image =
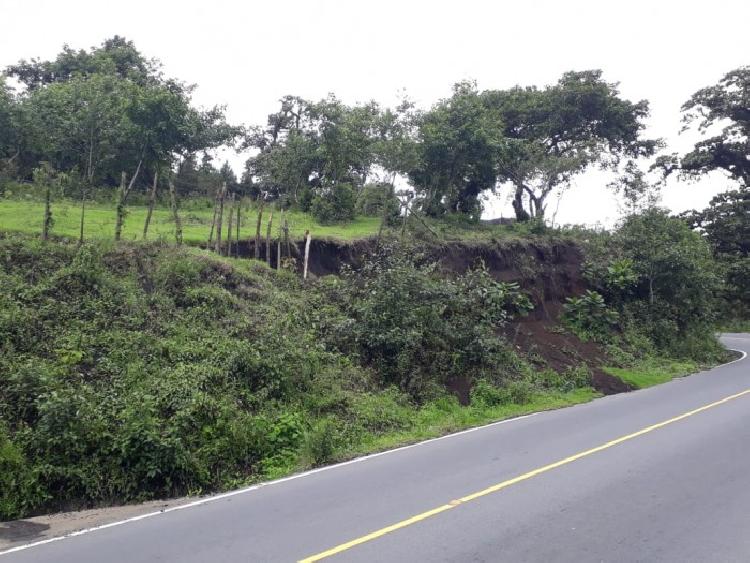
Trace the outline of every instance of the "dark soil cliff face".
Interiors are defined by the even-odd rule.
[[[500,281],[517,283],[530,297],[534,305],[532,313],[510,326],[507,335],[519,350],[536,358],[540,368],[547,367],[560,371],[585,364],[591,369],[595,388],[606,395],[631,390],[627,384],[603,372],[600,367],[607,364],[606,352],[594,342],[583,342],[572,334],[559,330],[558,318],[566,298],[582,293],[587,286],[581,274],[583,258],[580,248],[573,241],[517,241],[497,242],[449,242],[427,246],[427,251],[447,275],[460,274],[483,263],[494,278]],[[308,270],[314,276],[337,274],[343,265],[359,266],[364,258],[375,251],[376,241],[372,239],[344,242],[312,239],[311,243]],[[305,244],[299,240],[291,245],[292,254],[296,261],[296,267],[301,271]],[[240,256],[254,256],[254,242],[241,242],[239,249]],[[276,244],[272,248],[271,266],[276,267]],[[261,258],[265,260],[265,244],[261,244]]]
[[[582,255],[579,248],[572,242],[535,243],[522,241],[499,243],[480,242],[476,243],[452,242],[428,246],[427,251],[446,273],[463,273],[483,262],[492,276],[501,281],[518,283],[531,297],[536,306],[531,316],[535,319],[547,319],[556,318],[564,298],[581,293],[585,287],[581,274]],[[365,239],[352,242],[313,239],[311,243],[308,269],[310,274],[317,276],[337,274],[344,264],[356,267],[370,254],[375,251],[376,243],[375,239]],[[305,243],[298,241],[291,244],[291,249],[297,268],[301,270]],[[254,242],[242,241],[239,248],[240,256],[249,257],[254,256]],[[276,247],[274,242],[271,251],[271,265],[276,268]],[[260,258],[265,260],[265,244],[261,244]]]

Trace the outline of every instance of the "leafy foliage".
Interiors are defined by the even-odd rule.
[[[618,310],[622,328],[643,333],[652,341],[656,349],[702,361],[718,353],[712,330],[716,307],[716,295],[720,280],[707,242],[681,219],[669,216],[665,211],[655,208],[638,215],[628,216],[615,233],[592,236],[587,245],[587,276],[594,289],[604,297],[604,302]]]
[[[355,195],[354,190],[350,184],[337,184],[314,197],[312,201],[310,209],[311,213],[316,220],[323,224],[346,221],[354,219],[355,215]]]
[[[750,188],[743,187],[737,190],[730,190],[714,197],[707,208],[699,212],[693,211],[683,215],[692,227],[704,233],[722,270],[724,283],[721,293],[724,304],[722,314],[729,319],[747,319],[750,315]]]
[[[698,142],[690,152],[681,156],[676,154],[660,158],[656,165],[667,174],[677,172],[686,177],[697,177],[712,171],[720,170],[746,188],[750,187],[750,107],[750,65],[731,70],[715,85],[704,88],[695,93],[682,107],[684,124],[686,129],[697,122],[699,131],[705,133],[719,125],[723,126],[721,133]]]
[[[272,477],[383,445],[516,413],[591,398],[582,374],[538,375],[494,333],[509,318],[526,310],[530,304],[514,285],[496,283],[480,268],[454,280],[442,280],[431,266],[409,260],[408,255],[380,256],[361,271],[303,287],[294,275],[251,262],[223,260],[201,251],[158,244],[72,245],[6,235],[0,236],[0,518],[11,518],[39,511],[137,500],[235,487],[252,479]],[[449,395],[443,383],[463,373],[477,379],[489,400],[464,409]],[[359,303],[348,298],[372,292]]]
[[[447,279],[437,275],[434,264],[423,262],[414,249],[383,246],[376,256],[366,261],[361,270],[347,272],[341,281],[329,288],[331,295],[339,301],[347,317],[335,327],[334,337],[339,347],[357,352],[366,364],[373,367],[386,383],[395,384],[419,400],[431,397],[449,382],[458,378],[475,379],[500,370],[507,359],[506,347],[495,332],[515,315],[527,312],[531,306],[529,300],[515,285],[495,281],[482,266],[454,279]]]
[[[602,295],[595,291],[587,290],[584,294],[578,297],[568,297],[563,307],[563,318],[575,331],[578,335],[584,338],[605,338],[609,336],[613,327],[618,321],[619,314],[607,306]]]

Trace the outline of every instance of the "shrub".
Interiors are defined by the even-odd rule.
[[[588,290],[579,297],[568,297],[563,306],[563,319],[581,338],[593,338],[602,340],[607,338],[618,321],[618,313],[607,306],[602,295],[595,291]]]
[[[355,192],[351,185],[340,183],[326,189],[312,200],[310,211],[317,221],[324,224],[353,220],[355,216]]]
[[[339,302],[346,316],[334,329],[333,343],[340,349],[357,352],[366,365],[372,366],[386,384],[395,384],[418,400],[423,400],[440,391],[449,380],[460,377],[471,379],[484,373],[500,370],[503,362],[505,345],[495,332],[514,315],[524,313],[531,307],[528,299],[515,284],[496,282],[482,265],[452,280],[437,275],[434,264],[425,263],[413,249],[392,244],[383,246],[377,255],[366,261],[361,269],[344,272],[342,283],[328,289],[331,298]]]
[[[382,217],[385,209],[385,216],[388,223],[392,223],[399,217],[400,211],[400,203],[398,198],[394,194],[393,188],[389,185],[382,184],[369,184],[362,188],[356,202],[356,210],[357,214],[361,215]]]

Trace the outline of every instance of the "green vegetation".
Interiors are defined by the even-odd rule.
[[[493,337],[489,328],[516,315],[524,300],[512,287],[495,282],[480,270],[442,286],[438,275],[403,261],[399,273],[378,273],[377,261],[363,277],[353,273],[336,283],[342,295],[355,295],[367,282],[381,286],[384,292],[354,306],[331,299],[331,280],[310,286],[289,272],[270,270],[261,262],[221,258],[202,250],[160,243],[102,243],[78,245],[5,234],[0,239],[0,463],[2,518],[9,518],[42,510],[121,502],[222,489],[489,420],[590,399],[594,396],[587,371],[564,374],[535,370],[498,337]],[[381,329],[413,339],[419,317],[432,322],[419,339],[426,352],[446,350],[440,339],[451,328],[454,346],[471,333],[457,329],[477,321],[474,332],[492,347],[487,351],[465,347],[465,352],[427,372],[409,341],[394,355],[385,350],[370,358],[356,338],[373,339]],[[366,317],[378,307],[404,305],[393,292],[409,279],[421,284],[411,297],[415,316],[393,316],[370,323]],[[442,383],[464,368],[474,378],[471,407],[460,407]],[[467,294],[443,320],[443,296],[456,294],[460,287]],[[481,292],[496,292],[493,308],[479,309]],[[361,322],[355,341],[341,342],[337,336]],[[391,362],[402,363],[410,379],[400,379]]]
[[[677,377],[681,377],[698,371],[699,367],[694,361],[672,361],[661,358],[647,358],[638,362],[633,366],[627,368],[607,367],[603,369],[608,373],[619,378],[637,389],[645,388],[667,382]]]
[[[377,235],[380,218],[360,216],[346,223],[321,225],[306,213],[291,210],[286,214],[290,227],[290,237],[301,239],[307,229],[317,237],[328,237],[344,240],[351,240]],[[0,199],[0,224],[3,230],[32,234],[40,234],[44,215],[44,202],[15,199]],[[201,202],[186,202],[182,210],[183,237],[186,242],[204,243],[208,240],[213,212],[211,206]],[[112,239],[114,234],[115,216],[114,204],[109,203],[88,203],[86,213],[85,238],[90,239]],[[59,200],[52,203],[54,224],[51,230],[51,235],[78,239],[80,225],[80,203],[70,200]],[[155,207],[149,231],[149,239],[174,241],[175,226],[170,210],[163,207]],[[147,210],[146,206],[129,206],[122,234],[124,240],[142,239],[142,232]],[[253,238],[258,212],[249,207],[244,211],[241,235],[244,239]]]
[[[541,274],[529,295],[504,276],[516,269],[522,284],[535,275],[552,242],[563,240],[571,253],[560,267],[578,295],[560,295],[563,325],[613,365],[608,371],[637,387],[652,385],[726,358],[713,333],[718,319],[743,329],[750,310],[749,130],[750,68],[738,69],[691,98],[682,110],[702,127],[723,124],[725,129],[684,156],[660,157],[655,167],[687,177],[721,169],[741,186],[714,199],[708,209],[677,218],[654,206],[658,186],[649,184],[636,159],[653,156],[661,143],[642,136],[649,103],[626,101],[598,70],[565,73],[554,85],[480,91],[472,81],[456,84],[451,96],[422,111],[407,99],[394,109],[373,102],[349,105],[332,95],[317,101],[286,95],[262,127],[227,124],[222,107],[199,109],[192,105],[193,87],[164,75],[157,61],[146,58],[126,39],[116,36],[89,50],[64,49],[52,60],[19,61],[0,75],[0,519],[41,511],[219,490],[505,417],[592,399],[597,366],[569,364],[554,372],[533,342],[526,357],[510,336],[514,327],[552,285]],[[311,230],[314,237],[347,240],[378,236],[377,251],[352,259],[337,278],[300,280],[292,269],[270,270],[263,262],[220,257],[230,232],[244,240],[280,239],[282,213],[294,240]],[[611,186],[627,200],[627,216],[610,232],[550,227],[545,221],[547,202],[593,165],[623,173]],[[500,226],[480,224],[483,197],[507,188],[518,222]],[[493,272],[480,263],[442,269],[432,261],[449,240],[496,260]],[[216,167],[211,156],[219,148],[252,151],[239,180],[227,163]],[[578,254],[570,242],[577,241],[583,253],[585,286],[578,277]],[[513,257],[493,245],[513,238]],[[212,238],[216,254],[195,248]],[[408,179],[410,190],[394,189]],[[6,76],[22,86],[10,89]]]

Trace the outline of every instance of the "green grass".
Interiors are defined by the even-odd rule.
[[[750,333],[750,320],[739,319],[735,319],[720,325],[719,331],[723,333]]]
[[[560,230],[548,229],[540,232],[535,224],[495,225],[469,222],[459,218],[427,219],[412,217],[408,223],[409,233],[428,242],[458,241],[489,242],[500,240],[528,240],[540,236],[555,236]],[[348,241],[374,236],[379,232],[380,217],[357,216],[354,220],[344,223],[325,225],[318,223],[310,214],[298,211],[286,211],[283,216],[289,220],[290,234],[293,239],[301,240],[308,229],[314,238],[327,238]],[[44,203],[35,199],[7,199],[0,199],[0,230],[36,235],[40,233],[44,211]],[[213,214],[212,202],[204,198],[182,201],[180,214],[183,224],[183,237],[186,242],[197,244],[208,240]],[[87,202],[84,236],[87,240],[114,238],[115,203]],[[80,202],[68,198],[52,202],[53,223],[52,236],[78,238],[80,226]],[[149,240],[174,240],[174,226],[170,209],[164,206],[156,206],[149,230]],[[144,205],[128,205],[122,237],[126,240],[141,240],[147,209]],[[246,203],[242,210],[241,239],[254,237],[257,221],[257,208]],[[280,223],[280,213],[277,209],[274,213],[272,237],[278,237]],[[270,209],[266,208],[263,216],[262,233],[265,238]],[[388,229],[391,233],[400,233],[401,224]]]
[[[291,238],[301,239],[307,229],[314,237],[353,240],[378,234],[380,218],[360,216],[348,223],[329,225],[322,225],[316,222],[310,214],[294,211],[283,213],[289,222]],[[44,210],[43,202],[8,199],[0,199],[0,230],[32,234],[40,234]],[[186,201],[185,209],[181,210],[184,241],[196,243],[207,241],[210,233],[213,210],[209,207],[193,205]],[[114,237],[115,210],[114,204],[87,203],[84,237],[88,239],[110,239]],[[52,211],[54,222],[51,235],[75,238],[79,236],[80,222],[80,203],[71,200],[53,201]],[[149,230],[149,239],[156,240],[162,238],[169,241],[174,240],[174,226],[170,210],[164,207],[156,207]],[[123,240],[141,240],[147,210],[146,206],[128,206],[123,232]],[[257,211],[246,206],[242,212],[241,238],[253,237],[256,229]],[[275,211],[272,237],[277,237],[280,224],[280,213]],[[262,232],[264,237],[270,210],[264,211]]]
[[[642,361],[631,367],[625,368],[605,367],[604,371],[639,389],[645,388],[667,382],[677,377],[681,377],[698,371],[699,367],[695,362],[687,360],[674,360],[649,358]]]
[[[406,431],[377,436],[372,435],[348,453],[359,455],[380,451],[444,435],[462,430],[524,415],[530,413],[561,408],[591,401],[601,395],[592,388],[581,388],[568,392],[536,392],[526,404],[512,403],[489,407],[480,405],[464,407],[459,406],[457,402],[449,401],[428,404],[418,411],[413,428]]]
[[[427,404],[416,411],[409,409],[407,427],[400,430],[378,434],[374,433],[366,434],[359,440],[342,449],[337,449],[326,463],[342,462],[361,456],[380,452],[457,432],[463,430],[521,416],[535,412],[558,409],[590,401],[602,395],[593,389],[589,387],[565,392],[553,391],[535,392],[525,404],[510,403],[494,406],[473,405],[466,407],[461,406],[450,396]],[[312,468],[317,464],[303,457],[296,459],[290,459],[285,463],[269,466],[261,477],[253,479],[247,484],[264,480],[281,478],[296,472]]]

